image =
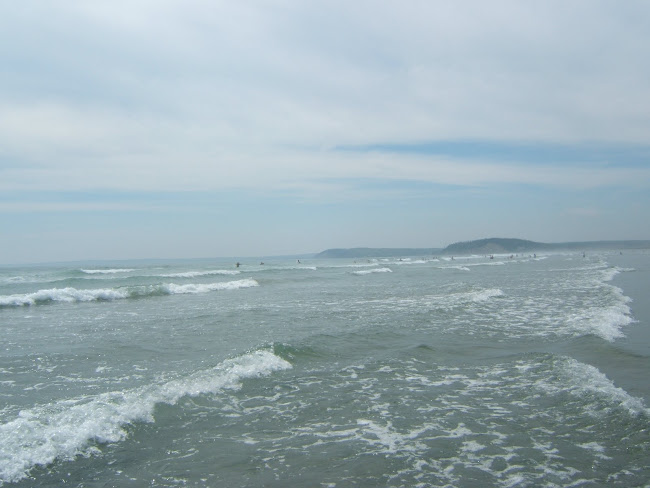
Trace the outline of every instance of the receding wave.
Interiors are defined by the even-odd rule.
[[[136,422],[154,422],[153,412],[156,405],[162,403],[175,405],[182,397],[216,393],[224,389],[237,389],[241,387],[241,381],[247,378],[267,376],[274,372],[292,368],[290,363],[267,350],[259,350],[231,359],[225,360],[213,368],[200,371],[185,377],[162,383],[124,391],[116,391],[93,396],[66,400],[21,411],[17,418],[0,426],[0,485],[4,482],[11,483],[25,478],[33,467],[47,465],[57,460],[71,460],[78,455],[89,456],[98,450],[90,444],[94,442],[105,443],[118,442],[128,436],[125,427]]]
[[[222,290],[232,290],[260,286],[256,280],[249,278],[235,281],[200,284],[185,284],[181,285],[172,283],[166,284],[131,286],[118,288],[96,289],[77,289],[73,287],[45,289],[32,293],[0,296],[0,307],[12,307],[37,305],[55,302],[77,302],[110,301],[121,299],[180,294],[196,294]]]

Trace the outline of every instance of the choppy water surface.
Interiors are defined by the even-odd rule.
[[[507,487],[512,486],[648,486],[650,482],[650,313],[647,292],[650,281],[650,255],[643,252],[606,252],[592,255],[567,254],[454,258],[414,257],[409,259],[272,261],[243,263],[201,261],[14,267],[0,268],[0,487],[221,486],[405,486]]]

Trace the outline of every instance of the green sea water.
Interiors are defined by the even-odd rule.
[[[650,301],[650,253],[613,251],[590,254],[560,254],[448,258],[425,256],[366,260],[324,259],[242,261],[239,267],[228,261],[133,262],[0,268],[0,485],[8,487],[181,487],[369,487],[648,486],[650,482]]]

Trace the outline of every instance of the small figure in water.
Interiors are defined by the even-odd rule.
[[[301,264],[300,260],[298,258],[297,260],[297,264]]]
[[[236,262],[236,266],[237,268],[241,265],[240,264],[239,262]]]

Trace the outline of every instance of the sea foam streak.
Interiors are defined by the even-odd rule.
[[[108,274],[127,273],[135,271],[135,269],[119,268],[115,269],[81,269],[80,271],[86,274]]]
[[[223,275],[236,275],[241,273],[237,270],[210,270],[208,271],[194,271],[182,272],[167,274],[163,274],[158,276],[165,277],[190,278],[198,277],[202,276]]]
[[[0,307],[25,306],[55,302],[73,302],[110,301],[119,299],[178,294],[192,294],[203,293],[220,290],[231,290],[259,286],[258,282],[253,279],[249,278],[241,280],[203,284],[192,284],[178,285],[173,283],[156,285],[144,285],[110,289],[78,289],[69,287],[60,289],[56,288],[40,290],[33,293],[0,296]]]
[[[259,286],[258,282],[253,279],[245,279],[229,282],[221,282],[205,284],[188,284],[182,285],[172,284],[162,285],[161,289],[168,291],[171,294],[194,294],[203,293],[220,290],[228,290],[258,286]]]
[[[375,273],[389,273],[393,271],[389,268],[384,267],[382,268],[377,268],[365,270],[356,271],[352,272],[352,274],[359,275],[365,275]]]
[[[24,478],[34,466],[51,464],[55,459],[72,459],[78,455],[91,455],[97,451],[88,445],[94,440],[101,443],[118,442],[126,437],[125,426],[139,421],[152,422],[155,405],[161,403],[174,405],[183,397],[214,393],[227,388],[240,388],[243,379],[270,375],[274,372],[292,368],[290,363],[267,350],[259,350],[233,359],[226,360],[211,369],[199,371],[189,376],[164,383],[151,385],[131,390],[111,392],[91,397],[83,397],[40,406],[21,411],[17,418],[0,426],[0,485],[4,482],[14,482]]]
[[[650,410],[640,398],[631,395],[621,388],[617,387],[609,378],[594,366],[583,363],[571,358],[560,358],[556,361],[561,367],[561,381],[552,383],[545,378],[540,380],[537,385],[549,393],[558,394],[567,391],[579,398],[601,399],[603,404],[599,406],[595,403],[586,411],[593,415],[602,410],[610,410],[618,406],[627,410],[629,414],[650,416]]]
[[[128,289],[102,289],[82,290],[69,287],[65,288],[59,288],[45,289],[32,293],[0,296],[0,307],[17,306],[33,305],[51,302],[76,302],[110,300],[125,298],[129,296]]]
[[[622,290],[613,286],[615,294],[618,298],[617,302],[605,307],[596,307],[587,309],[575,314],[567,319],[567,323],[575,330],[584,333],[592,333],[610,342],[618,338],[623,337],[622,327],[627,325],[633,322],[630,309],[627,304],[631,299],[623,295]]]
[[[632,301],[629,297],[625,296],[622,289],[607,283],[623,270],[617,267],[607,267],[599,271],[598,277],[594,281],[594,285],[608,291],[609,300],[603,303],[598,303],[593,306],[580,311],[568,318],[567,323],[575,330],[585,333],[592,333],[610,342],[624,336],[622,328],[634,321],[628,303]]]

